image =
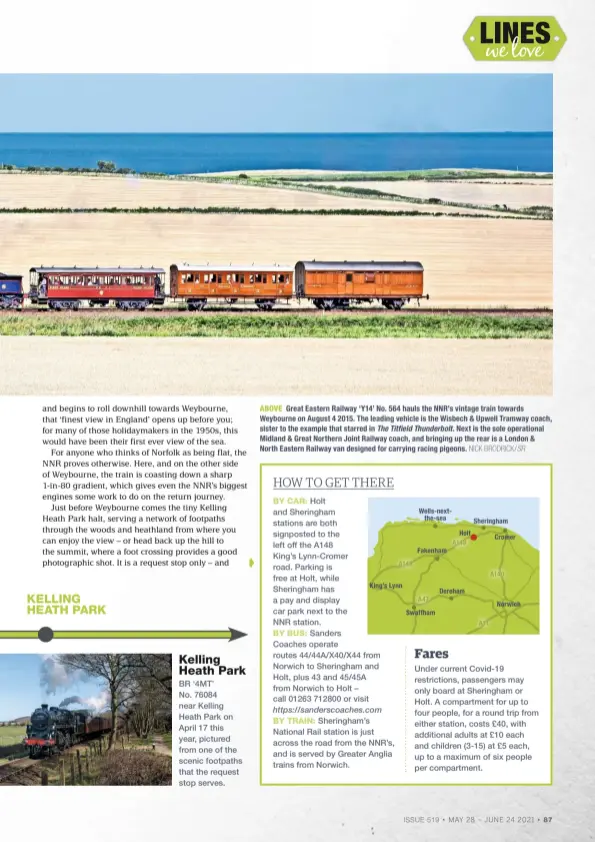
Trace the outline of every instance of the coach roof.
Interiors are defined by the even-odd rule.
[[[99,266],[93,267],[82,267],[78,266],[70,267],[42,266],[37,267],[32,267],[30,271],[49,273],[95,274],[152,274],[165,272],[164,269],[156,267],[103,267]]]
[[[295,271],[293,266],[274,265],[248,264],[227,265],[219,264],[202,264],[198,265],[184,264],[172,264],[171,268],[183,272],[201,272],[208,273],[212,272],[223,273],[285,273]]]
[[[339,271],[362,272],[408,272],[423,271],[423,267],[421,263],[416,261],[371,262],[327,261],[317,261],[302,261],[296,265],[303,267],[307,271]]]

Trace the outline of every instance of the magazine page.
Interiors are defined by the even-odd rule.
[[[546,15],[505,16],[506,9],[427,2],[406,10],[381,1],[364,8],[325,3],[288,9],[261,2],[249,7],[169,7],[161,17],[112,5],[71,15],[65,3],[32,23],[13,9],[12,24],[28,38],[7,43],[0,65],[0,416],[3,444],[0,499],[3,600],[0,609],[0,810],[8,833],[41,813],[47,842],[62,840],[68,815],[92,842],[200,835],[210,840],[446,839],[590,840],[590,732],[586,706],[593,680],[582,649],[592,636],[586,395],[590,368],[590,153],[594,133],[585,88],[589,12],[557,1]]]

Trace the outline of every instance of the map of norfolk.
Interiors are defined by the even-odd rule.
[[[368,562],[368,634],[539,634],[539,552],[519,534],[506,527],[453,519],[450,515],[449,522],[409,518],[387,523],[379,530],[377,543]]]

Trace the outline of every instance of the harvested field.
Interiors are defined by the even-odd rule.
[[[443,201],[467,203],[481,205],[505,205],[509,208],[514,209],[536,205],[553,206],[553,185],[551,181],[516,182],[508,181],[475,182],[470,180],[448,182],[416,181],[380,181],[316,182],[316,184],[325,183],[333,187],[342,186],[377,190],[387,193],[422,199],[438,198]]]
[[[333,196],[301,190],[196,181],[173,180],[128,177],[45,174],[11,174],[1,173],[0,178],[0,208],[63,208],[214,207],[299,209],[330,209],[343,208],[401,210],[419,210],[419,206],[365,198]]]
[[[531,308],[552,306],[552,222],[532,220],[362,217],[295,217],[244,215],[74,215],[0,215],[0,243],[2,247],[2,271],[23,273],[28,281],[28,269],[34,265],[136,265],[169,267],[172,262],[270,263],[293,264],[300,259],[397,260],[420,260],[425,266],[425,288],[432,298],[424,304],[433,307],[493,307]]]
[[[552,340],[379,339],[331,340],[303,339],[215,339],[0,337],[0,353],[3,363],[0,373],[0,395],[177,395],[395,395],[550,395],[552,390]]]
[[[330,195],[323,192],[311,192],[303,189],[304,183],[282,187],[268,187],[257,184],[226,183],[102,175],[0,173],[0,208],[84,208],[193,207],[204,208],[213,207],[330,210],[343,209],[433,212],[436,208],[425,208],[418,203],[385,199]],[[445,207],[438,209],[444,213],[464,213],[473,215],[483,212],[468,208]],[[384,192],[397,193],[393,182],[388,182],[390,188]],[[364,183],[370,187],[376,183]]]

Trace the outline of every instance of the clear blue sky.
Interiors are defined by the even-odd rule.
[[[479,74],[361,75],[320,75],[232,74],[202,75],[36,74],[0,75],[0,132],[185,132],[208,133],[245,132],[449,132],[552,131],[552,74],[513,74],[492,72]]]
[[[79,696],[84,699],[100,697],[106,683],[96,679],[82,680],[80,676],[75,676],[72,681],[64,671],[56,668],[40,655],[0,655],[0,722],[30,715],[41,704],[58,705],[68,696]],[[76,709],[76,703],[71,709]]]

